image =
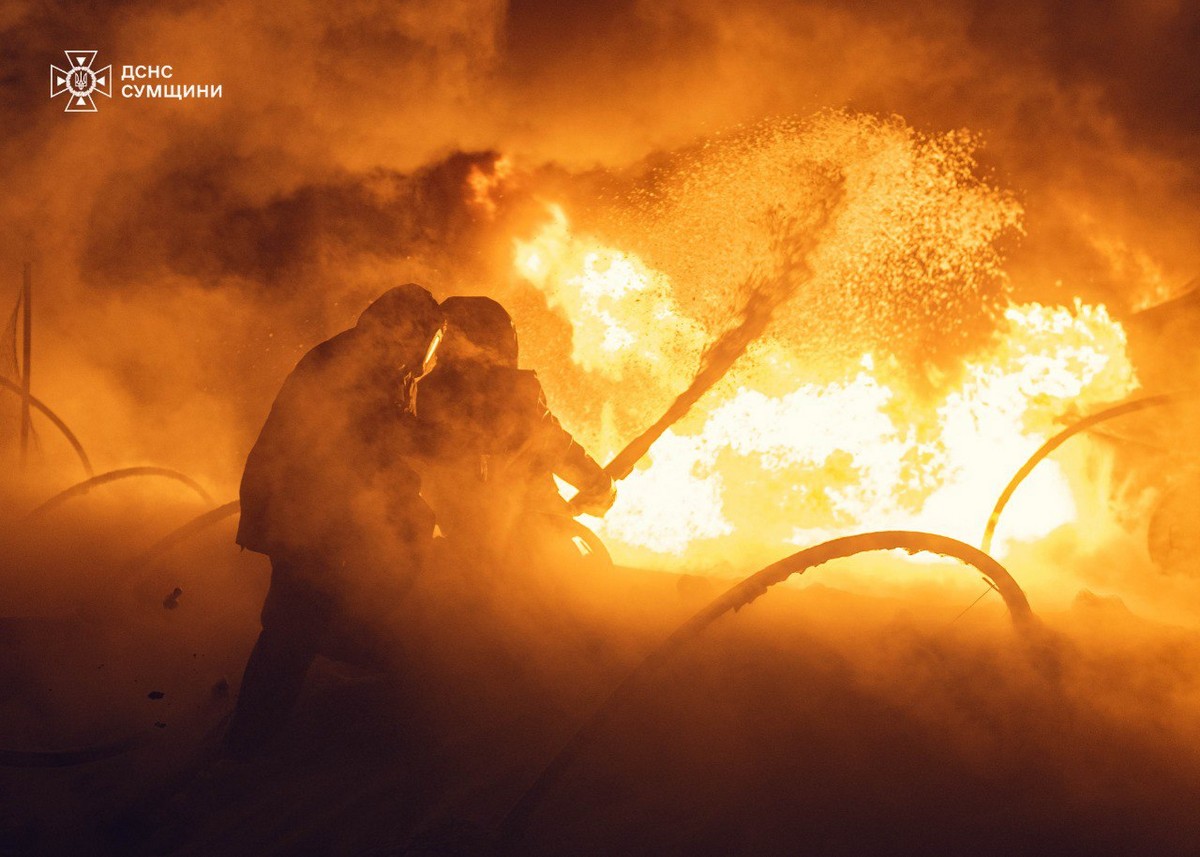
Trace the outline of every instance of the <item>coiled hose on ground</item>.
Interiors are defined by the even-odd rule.
[[[899,549],[909,553],[930,552],[958,559],[982,572],[995,586],[1004,600],[1015,627],[1025,633],[1037,627],[1037,621],[1022,590],[1006,569],[985,552],[958,540],[934,534],[914,531],[879,531],[838,538],[795,553],[751,575],[724,593],[681,626],[637,665],[563,747],[519,799],[503,820],[499,834],[501,847],[511,851],[521,842],[534,813],[587,745],[591,743],[613,716],[642,686],[648,677],[682,647],[720,617],[751,603],[777,583],[833,560],[871,551]]]

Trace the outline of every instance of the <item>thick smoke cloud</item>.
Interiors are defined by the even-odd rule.
[[[523,84],[542,87],[565,134],[641,147],[676,145],[691,136],[770,113],[804,112],[830,105],[903,116],[920,129],[970,127],[988,140],[990,161],[1001,181],[1026,195],[1031,236],[1013,266],[1033,291],[1067,279],[1066,287],[1118,302],[1143,299],[1145,290],[1177,288],[1193,276],[1196,261],[1185,237],[1194,227],[1196,128],[1192,113],[1196,83],[1190,60],[1198,24],[1195,11],[1174,3],[1059,4],[1024,1],[1003,6],[964,2],[880,7],[876,4],[626,4],[618,14],[583,8],[563,15],[549,15],[536,3],[514,5],[510,19],[510,61]],[[1159,215],[1147,219],[1142,204],[1152,198]]]
[[[225,390],[239,412],[268,391],[304,347],[350,319],[366,297],[401,278],[420,277],[439,293],[502,288],[470,236],[472,214],[453,190],[467,150],[509,152],[528,168],[553,160],[570,169],[620,169],[741,123],[835,107],[902,116],[920,130],[972,129],[985,141],[983,168],[1025,204],[1027,238],[1011,246],[1009,268],[1017,295],[1062,300],[1076,294],[1124,307],[1166,297],[1193,277],[1197,138],[1188,99],[1197,84],[1188,71],[1197,15],[1180,4],[1082,6],[1023,2],[996,12],[987,4],[920,4],[899,9],[839,4],[561,4],[517,3],[292,4],[284,10],[223,1],[162,8],[141,4],[10,4],[1,23],[7,50],[0,74],[2,265],[12,272],[30,255],[37,261],[43,391],[73,415],[91,407],[128,413],[131,403],[116,401],[137,376],[139,400],[150,391],[147,376],[169,376],[173,384]],[[179,81],[221,82],[225,96],[219,103],[106,102],[95,116],[66,116],[44,93],[45,67],[78,41],[99,49],[105,62],[172,63]],[[149,344],[187,319],[207,359],[202,367],[180,354],[151,362]],[[223,355],[275,353],[236,372]],[[101,375],[88,395],[54,378]],[[228,481],[238,453],[229,449],[212,477]],[[250,426],[262,416],[252,408],[233,422]],[[139,446],[139,438],[113,436],[105,441]],[[193,289],[227,291],[226,301]],[[269,344],[257,334],[274,327]]]

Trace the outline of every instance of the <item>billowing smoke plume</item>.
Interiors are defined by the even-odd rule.
[[[537,3],[300,4],[266,10],[236,1],[160,8],[137,3],[88,5],[9,4],[0,25],[7,50],[0,69],[2,262],[16,291],[18,264],[28,256],[37,262],[40,389],[70,417],[106,412],[111,429],[93,428],[93,445],[155,458],[179,449],[186,425],[206,425],[196,412],[148,440],[138,428],[151,402],[178,410],[191,395],[211,396],[217,424],[244,426],[232,449],[206,442],[197,451],[222,462],[211,476],[228,481],[269,392],[303,347],[349,321],[367,296],[400,279],[421,278],[439,293],[500,290],[493,251],[472,243],[473,218],[455,184],[472,158],[453,151],[504,151],[529,170],[548,160],[589,172],[580,188],[604,188],[596,169],[622,169],[741,123],[835,107],[902,116],[919,130],[969,129],[984,141],[983,168],[998,186],[1015,191],[1026,212],[1026,238],[1010,249],[1007,267],[1018,295],[1057,299],[1079,294],[1123,307],[1166,297],[1194,275],[1196,134],[1188,104],[1196,83],[1188,69],[1195,14],[1173,4],[1108,4],[1099,8],[1023,2],[997,13],[984,3],[930,4],[898,10],[817,3],[541,5]],[[114,64],[171,63],[179,80],[222,83],[224,98],[210,102],[104,101],[97,115],[67,116],[44,93],[46,66],[84,42]]]

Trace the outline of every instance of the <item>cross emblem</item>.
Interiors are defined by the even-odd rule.
[[[51,64],[51,99],[66,92],[69,96],[64,112],[96,112],[97,108],[92,94],[97,93],[111,98],[111,82],[112,65],[96,70],[91,69],[98,51],[64,51],[70,65],[65,70]]]

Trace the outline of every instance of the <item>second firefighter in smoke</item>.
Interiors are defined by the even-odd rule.
[[[518,368],[518,339],[511,317],[498,302],[486,297],[450,297],[441,304],[447,327],[434,369],[417,384],[417,426],[422,440],[419,467],[424,474],[422,492],[436,512],[439,527],[449,540],[496,558],[505,553],[521,522],[535,515],[604,514],[616,498],[612,479],[563,428],[549,408],[535,372]],[[559,493],[555,475],[579,491],[569,505]]]

